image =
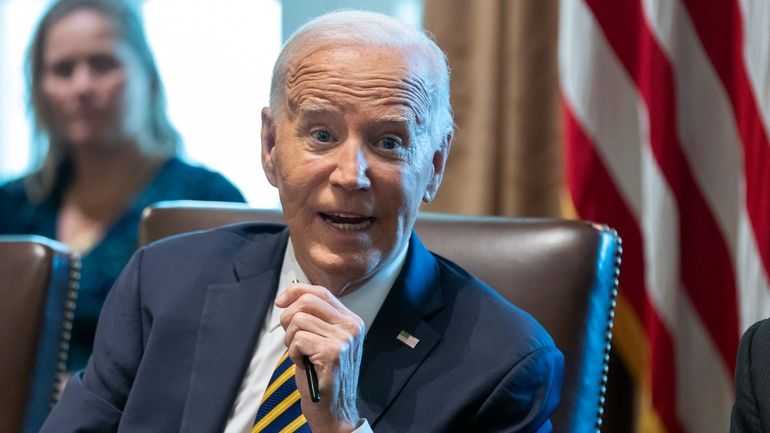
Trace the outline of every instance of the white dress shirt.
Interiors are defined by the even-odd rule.
[[[264,321],[255,350],[229,417],[224,433],[250,433],[258,408],[276,364],[279,359],[287,349],[283,341],[285,332],[280,323],[280,316],[284,309],[273,305]],[[368,331],[378,312],[402,268],[406,257],[407,247],[403,247],[394,261],[387,265],[360,288],[339,298],[343,305],[360,317],[365,322],[365,330]],[[291,240],[289,238],[280,274],[276,297],[286,290],[294,279],[307,284],[309,280],[297,263]],[[372,432],[366,420],[360,420],[355,433]]]

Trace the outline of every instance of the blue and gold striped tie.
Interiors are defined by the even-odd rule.
[[[311,433],[311,430],[301,410],[300,394],[296,386],[295,378],[295,366],[286,352],[280,359],[271,378],[261,403],[251,433],[290,433],[294,432]]]

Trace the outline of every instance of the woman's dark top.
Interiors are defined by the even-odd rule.
[[[67,366],[70,371],[84,368],[91,351],[99,312],[109,289],[137,247],[138,229],[141,213],[146,206],[162,200],[196,200],[244,202],[244,198],[237,188],[221,175],[201,167],[191,166],[175,158],[166,161],[150,182],[112,226],[108,228],[103,239],[83,255],[80,285],[76,307]],[[61,197],[61,193],[55,193],[46,201],[36,204],[29,201],[25,192],[23,179],[19,179],[0,186],[0,234],[37,234],[56,240],[56,229]]]

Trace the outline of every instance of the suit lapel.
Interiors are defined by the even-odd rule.
[[[443,301],[438,283],[438,274],[436,261],[413,232],[411,238],[406,262],[401,273],[387,297],[368,333],[364,345],[362,365],[359,380],[360,400],[360,415],[368,420],[373,427],[383,412],[438,342],[442,336],[423,318],[442,307]],[[396,338],[403,331],[420,340],[413,348]]]
[[[189,390],[186,400],[180,431],[191,432],[222,431],[250,360],[264,320],[275,296],[288,234],[286,230],[277,235],[269,235],[251,242],[250,249],[232,264],[236,281],[209,286],[200,323],[192,370]]]

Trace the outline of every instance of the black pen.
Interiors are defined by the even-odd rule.
[[[318,380],[317,374],[313,364],[310,361],[308,356],[303,356],[303,362],[306,373],[306,376],[312,402],[320,402],[320,396]],[[291,283],[299,283],[299,280],[294,279]]]
[[[316,371],[313,364],[310,361],[308,356],[303,356],[303,363],[305,368],[307,380],[312,402],[320,402],[320,393],[318,387],[318,379]]]

